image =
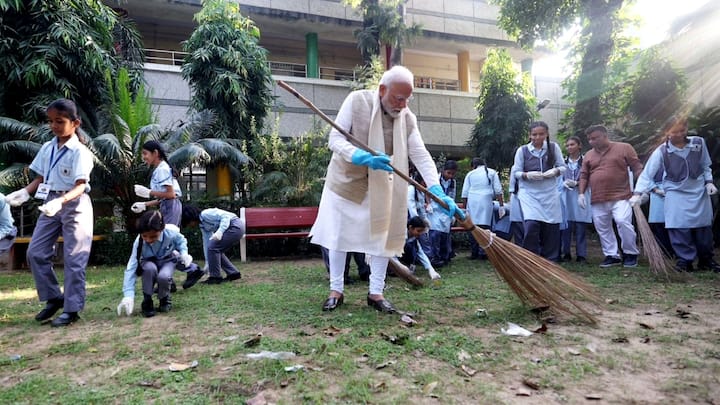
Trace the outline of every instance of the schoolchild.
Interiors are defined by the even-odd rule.
[[[173,227],[166,227],[159,210],[144,212],[137,221],[137,229],[139,233],[134,242],[130,257],[124,273],[123,290],[123,298],[117,308],[118,316],[125,310],[126,315],[131,315],[134,307],[135,285],[137,277],[141,277],[142,283],[143,298],[141,309],[143,316],[151,317],[156,314],[152,296],[156,285],[159,302],[158,312],[169,312],[172,307],[170,291],[170,281],[178,261],[187,267],[192,267],[192,257],[188,253],[186,238]]]
[[[75,132],[81,124],[76,105],[71,100],[59,99],[52,102],[47,108],[48,124],[55,137],[43,145],[29,167],[37,176],[29,185],[8,195],[5,200],[12,206],[18,206],[29,200],[31,194],[45,203],[38,208],[41,212],[28,247],[27,260],[31,268],[40,300],[46,302],[46,307],[36,315],[35,319],[41,322],[48,321],[61,307],[65,311],[51,323],[55,327],[66,326],[78,320],[85,303],[85,271],[90,253],[93,234],[93,209],[88,193],[90,189],[89,180],[93,165],[93,156]],[[54,253],[54,247],[59,235],[64,238],[64,295],[60,288],[51,260]]]
[[[653,152],[648,160],[644,170],[639,177],[630,202],[632,206],[641,202],[641,194],[656,188],[657,183],[654,177],[658,170],[663,170],[661,187],[665,195],[665,222],[673,249],[677,259],[676,270],[680,272],[692,271],[694,259],[698,259],[698,269],[720,272],[720,265],[713,260],[713,240],[711,227],[713,218],[710,196],[718,193],[713,181],[711,170],[711,161],[704,138],[695,136],[688,136],[688,122],[685,116],[677,115],[672,117],[664,124],[662,131],[668,139]]]
[[[0,194],[0,254],[3,254],[9,250],[14,243],[18,231],[14,225],[14,220],[11,214],[10,205],[6,202],[5,197],[1,192]]]
[[[519,190],[517,194],[521,207],[524,220],[524,236],[523,247],[530,251],[553,261],[559,261],[560,251],[560,224],[562,220],[562,212],[557,178],[566,170],[560,148],[556,143],[549,140],[548,124],[538,120],[530,125],[530,143],[524,145],[517,149],[511,173],[519,183]]]
[[[415,265],[420,264],[426,268],[431,279],[436,280],[442,277],[436,272],[422,248],[419,241],[419,237],[428,232],[428,225],[425,220],[418,216],[414,216],[407,221],[407,236],[402,256],[396,259],[401,263],[406,266],[414,273]]]
[[[473,158],[471,162],[472,169],[465,177],[461,195],[467,211],[476,226],[485,229],[490,229],[492,224],[494,212],[494,206],[493,202],[496,198],[499,202],[499,217],[501,218],[506,214],[504,206],[503,208],[502,188],[498,174],[494,169],[488,168],[481,158]],[[471,233],[468,233],[471,250],[470,260],[487,260],[487,255],[474,238]]]
[[[576,256],[576,261],[580,263],[586,262],[587,254],[586,227],[592,222],[592,213],[590,209],[582,209],[578,204],[578,183],[583,160],[583,156],[581,153],[582,144],[580,139],[576,136],[571,136],[566,142],[565,146],[568,155],[565,160],[567,169],[563,175],[562,187],[560,191],[565,210],[564,212],[567,223],[567,228],[561,231],[561,252],[563,261],[572,261],[571,248],[572,241],[574,236]],[[591,191],[589,187],[585,191],[585,197],[586,201],[591,201]]]
[[[428,216],[430,226],[430,230],[429,234],[432,246],[433,254],[430,259],[434,267],[440,267],[449,264],[453,256],[451,233],[451,228],[454,221],[454,217],[448,216],[437,202],[433,201],[431,205],[432,209]],[[442,189],[444,195],[454,200],[456,195],[456,182],[455,177],[458,167],[457,162],[453,160],[447,160],[443,166],[442,170],[439,174],[439,185]]]
[[[178,197],[180,190],[176,190],[178,183],[173,174],[173,170],[167,162],[167,158],[165,150],[158,141],[152,140],[143,144],[142,151],[142,159],[149,166],[153,168],[150,184],[150,188],[140,185],[135,185],[134,189],[137,196],[143,198],[155,198],[154,200],[143,202],[135,202],[131,208],[133,212],[140,213],[144,211],[149,207],[158,206],[161,213],[166,224],[172,224],[180,227],[182,211],[182,205]]]
[[[245,224],[236,214],[216,208],[209,208],[201,211],[195,206],[184,206],[182,216],[182,226],[199,226],[202,234],[204,255],[209,272],[209,278],[203,283],[208,284],[219,284],[223,282],[236,280],[241,278],[241,274],[224,253],[238,244],[245,233]],[[221,270],[226,273],[226,277],[222,278]]]

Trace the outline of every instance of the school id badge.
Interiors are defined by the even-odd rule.
[[[42,183],[38,186],[38,187],[36,192],[34,198],[42,200],[45,200],[48,196],[50,191],[50,187],[48,184]]]

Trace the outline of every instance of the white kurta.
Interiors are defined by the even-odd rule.
[[[469,172],[465,177],[463,185],[461,197],[467,199],[467,211],[472,219],[474,224],[480,225],[491,226],[493,215],[493,201],[496,195],[500,195],[502,192],[500,181],[496,171],[492,169],[488,169],[483,165]]]
[[[347,252],[362,252],[373,256],[390,257],[402,254],[402,252],[390,252],[386,250],[386,238],[381,235],[372,235],[370,228],[370,207],[369,194],[366,194],[361,203],[357,204],[333,192],[326,184],[320,201],[318,217],[311,230],[311,242],[322,246],[328,249]],[[438,184],[436,167],[424,144],[419,132],[416,128],[408,135],[407,144],[408,151],[407,155],[426,181],[428,187]],[[330,131],[329,146],[334,154],[339,154],[346,162],[351,162],[353,153],[357,150],[341,133],[334,129]],[[335,122],[341,127],[349,131],[352,120],[352,100],[349,96],[341,107]],[[392,181],[405,181],[398,176],[387,173],[392,177]]]

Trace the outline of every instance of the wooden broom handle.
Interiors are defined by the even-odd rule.
[[[355,145],[375,156],[379,155],[379,153],[373,150],[367,145],[360,141],[336,123],[309,100],[302,95],[289,85],[282,80],[278,80],[277,84],[292,94],[319,116],[331,125],[339,132]],[[425,187],[404,173],[400,172],[390,163],[387,164],[392,168],[394,173],[418,189],[425,194],[428,195],[436,202],[446,209],[448,208],[444,201],[437,196],[433,194]],[[458,219],[462,221],[463,219],[457,214],[455,214]]]

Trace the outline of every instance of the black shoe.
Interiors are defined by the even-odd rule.
[[[59,309],[63,308],[64,302],[64,298],[62,297],[60,298],[56,298],[48,300],[44,309],[39,312],[35,317],[35,321],[43,322],[51,318]]]
[[[587,262],[586,258],[582,256],[578,256],[576,259],[576,262],[581,264],[585,264]]]
[[[570,262],[572,261],[572,257],[571,254],[566,254],[562,256],[559,261],[562,262]]]
[[[141,305],[141,311],[143,316],[146,317],[152,317],[156,315],[155,311],[152,296],[148,295],[144,295],[144,298]]]
[[[484,254],[482,254],[478,256],[478,260],[479,260],[483,261],[488,260],[488,256]]]
[[[170,281],[170,292],[173,293],[177,291],[177,287],[174,281],[175,280],[171,278]]]
[[[332,311],[343,304],[344,300],[344,295],[341,295],[337,297],[331,297],[327,298],[325,302],[323,303],[322,310],[325,311]]]
[[[223,283],[224,279],[221,277],[209,277],[209,278],[201,283],[205,284],[210,285],[215,285]]]
[[[375,300],[371,299],[368,295],[367,300],[367,305],[372,307],[378,311],[385,313],[395,313],[396,309],[393,306],[387,299]]]
[[[241,273],[237,272],[239,273],[236,273],[230,274],[225,277],[223,281],[226,282],[230,282],[236,280],[241,279]]]
[[[162,313],[165,313],[170,311],[172,307],[171,299],[170,296],[168,296],[164,298],[161,298],[159,304],[158,311]]]
[[[697,269],[701,271],[711,271],[716,273],[720,273],[720,264],[711,259],[708,261],[705,260],[699,261]]]
[[[182,286],[184,290],[185,289],[188,289],[195,285],[204,275],[206,273],[199,269],[195,270],[187,273],[187,277]],[[174,292],[172,289],[172,287],[170,292]]]
[[[610,256],[606,256],[604,260],[599,266],[602,268],[606,268],[620,265],[623,261],[619,258],[614,257]]]
[[[52,327],[64,327],[69,325],[80,319],[79,315],[75,312],[64,312],[50,323]]]
[[[626,254],[628,255],[624,255],[623,262],[623,267],[629,268],[633,268],[638,266],[638,256],[636,255]]]

